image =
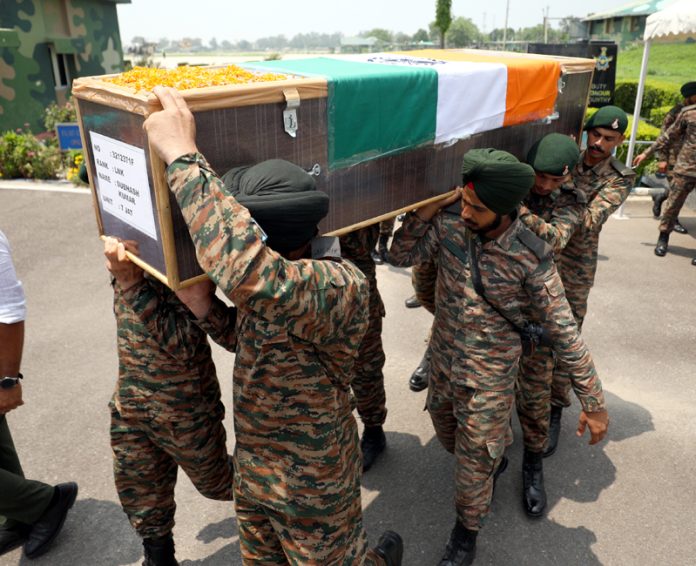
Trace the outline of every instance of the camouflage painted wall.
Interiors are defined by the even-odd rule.
[[[51,49],[62,57],[71,78],[117,72],[123,70],[123,56],[115,1],[97,0],[1,0],[0,5],[0,27],[16,31],[16,36],[10,32],[4,32],[10,40],[0,44],[0,132],[23,127],[27,122],[33,132],[43,131],[43,110],[52,102],[63,102],[70,89],[56,87]]]

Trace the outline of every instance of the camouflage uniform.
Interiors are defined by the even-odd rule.
[[[533,452],[540,452],[544,450],[548,435],[551,386],[555,361],[553,350],[545,346],[539,346],[533,354],[522,356],[520,360],[518,381],[516,391],[516,407],[524,438],[524,447]],[[520,217],[521,221],[551,246],[555,255],[560,254],[583,219],[586,200],[584,193],[570,183],[546,196],[538,195],[532,192],[526,198],[524,202],[527,209]],[[528,318],[533,318],[530,312]]]
[[[466,251],[468,234],[461,220],[442,212],[428,224],[411,212],[395,235],[390,254],[395,265],[404,266],[428,262],[439,255],[435,297],[436,306],[432,341],[432,364],[427,405],[438,437],[445,448],[456,455],[456,504],[459,521],[466,529],[479,530],[490,505],[494,473],[502,457],[509,434],[509,422],[514,396],[514,387],[521,350],[520,337],[516,330],[475,291],[471,279]],[[589,411],[596,411],[604,407],[602,389],[589,353],[579,335],[548,249],[517,219],[500,237],[483,242],[478,236],[473,241],[478,250],[481,279],[489,300],[512,320],[523,323],[523,313],[534,309],[557,348],[557,355],[568,362],[575,370],[576,379],[573,383],[584,408]]]
[[[361,343],[354,369],[354,376],[351,386],[357,402],[357,410],[365,426],[380,426],[384,424],[387,412],[383,370],[385,359],[382,341],[382,319],[385,315],[385,308],[377,286],[376,265],[371,253],[375,246],[381,230],[381,224],[376,224],[351,232],[340,238],[341,252],[343,257],[353,262],[366,276],[369,287],[369,326]]]
[[[220,398],[220,389],[206,336],[192,321],[188,310],[167,287],[152,279],[146,278],[124,292],[115,284],[114,310],[116,315],[119,364],[119,379],[111,403],[111,444],[114,456],[114,478],[120,501],[132,525],[142,538],[156,538],[169,535],[174,525],[175,504],[174,493],[178,466],[182,468],[202,495],[215,500],[233,500],[233,466],[226,447],[226,433],[223,425],[224,407]]]
[[[696,104],[684,108],[671,126],[667,130],[662,132],[651,149],[660,154],[672,155],[677,151],[677,155],[672,172],[671,187],[659,227],[660,232],[670,233],[673,229],[679,213],[690,192],[696,187]]]
[[[633,186],[635,174],[631,169],[613,157],[609,157],[589,169],[583,164],[584,152],[573,172],[573,182],[585,195],[588,202],[582,222],[575,231],[556,261],[566,295],[579,329],[581,329],[586,313],[589,294],[594,282],[597,264],[599,235],[604,224],[609,217],[627,198]],[[552,405],[566,407],[570,405],[570,382],[573,372],[559,359],[554,373],[552,389]]]
[[[338,259],[288,261],[264,244],[264,235],[246,210],[226,191],[201,154],[188,154],[174,161],[167,169],[168,181],[190,230],[200,265],[237,308],[233,334],[223,314],[210,313],[202,326],[211,334],[225,335],[236,352],[233,385],[236,446],[234,491],[243,563],[362,564],[385,564],[373,551],[368,551],[360,504],[361,463],[356,422],[352,414],[350,383],[359,347],[368,325],[368,284],[363,274],[349,262]]]

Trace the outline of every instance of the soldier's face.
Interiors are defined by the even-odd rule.
[[[587,148],[586,157],[589,157],[589,162],[593,164],[603,160],[611,155],[613,150],[620,145],[624,140],[624,136],[616,131],[606,128],[594,128],[588,131]]]
[[[570,174],[558,176],[535,171],[535,182],[531,192],[543,196],[549,195],[550,194],[559,188],[570,179]]]
[[[485,233],[494,227],[498,221],[498,216],[484,205],[477,196],[472,187],[469,184],[462,192],[462,198],[461,202],[462,206],[461,217],[467,228],[476,233]]]

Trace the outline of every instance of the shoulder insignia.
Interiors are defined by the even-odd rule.
[[[542,260],[548,257],[552,254],[552,247],[549,245],[542,239],[535,234],[528,228],[525,225],[517,234],[519,240],[528,248],[532,251],[539,260]]]
[[[629,167],[624,163],[620,161],[614,157],[611,157],[611,163],[612,167],[622,176],[625,177],[631,176],[635,176],[635,171]]]

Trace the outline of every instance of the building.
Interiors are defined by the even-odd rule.
[[[641,0],[622,5],[610,11],[589,15],[583,20],[587,27],[588,40],[612,40],[620,46],[642,39],[647,17],[652,14],[669,6],[675,0]]]
[[[116,7],[120,3],[130,3],[130,0],[1,0],[0,5],[0,132],[23,127],[27,123],[34,133],[44,130],[43,119],[44,109],[52,103],[64,104],[70,92],[72,80],[77,77],[119,72],[123,71],[123,56]]]

